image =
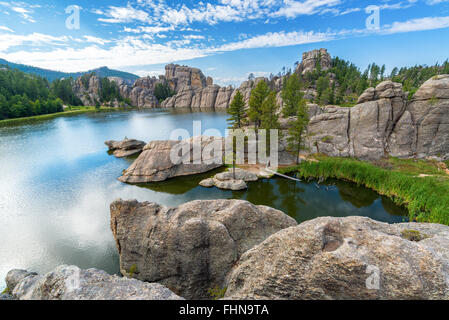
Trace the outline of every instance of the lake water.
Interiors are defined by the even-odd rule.
[[[4,288],[4,277],[10,269],[21,268],[43,273],[61,264],[73,264],[83,268],[95,267],[111,273],[119,273],[118,256],[109,225],[109,203],[118,198],[152,201],[169,206],[175,206],[190,200],[227,198],[243,199],[258,204],[268,205],[283,210],[300,222],[322,216],[341,216],[360,215],[387,222],[403,222],[406,211],[372,191],[346,182],[330,181],[318,186],[315,182],[303,183],[277,178],[251,183],[247,192],[224,191],[199,187],[198,183],[202,178],[209,177],[211,173],[193,177],[184,177],[146,186],[133,186],[120,183],[117,179],[131,163],[133,159],[118,159],[108,154],[104,141],[112,139],[120,140],[126,137],[149,141],[169,138],[172,130],[180,128],[193,132],[192,121],[201,121],[202,129],[217,129],[224,134],[227,114],[211,112],[193,113],[156,110],[150,112],[122,112],[63,117],[27,125],[0,127],[0,289]]]

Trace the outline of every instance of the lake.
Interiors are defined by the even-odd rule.
[[[282,178],[266,179],[250,184],[247,192],[222,191],[216,188],[208,189],[197,186],[200,180],[209,177],[211,173],[139,186],[126,185],[116,180],[131,163],[133,159],[118,159],[108,155],[104,140],[120,140],[126,137],[147,141],[168,139],[174,129],[186,129],[192,134],[194,121],[201,121],[202,130],[216,129],[224,134],[227,115],[223,113],[209,112],[186,112],[157,110],[143,112],[115,112],[64,117],[25,125],[0,127],[0,166],[2,173],[0,185],[0,290],[5,287],[4,278],[10,269],[21,268],[43,273],[61,264],[73,264],[83,268],[95,267],[111,273],[119,273],[119,258],[109,226],[109,203],[118,198],[157,202],[171,207],[195,199],[243,199],[258,204],[268,205],[284,211],[300,222],[322,216],[346,216],[359,215],[390,223],[406,221],[406,210],[397,206],[390,200],[372,191],[347,182],[328,181],[319,185],[315,182],[296,182]]]

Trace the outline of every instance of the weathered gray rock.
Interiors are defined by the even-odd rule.
[[[5,280],[6,284],[10,291],[11,291],[23,280],[28,277],[34,277],[38,275],[37,273],[33,272],[29,272],[25,270],[23,270],[15,269],[8,272],[8,273]]]
[[[130,183],[143,183],[161,181],[174,177],[190,175],[207,172],[220,167],[223,165],[223,158],[224,142],[223,138],[202,136],[197,136],[184,141],[152,141],[144,147],[143,151],[130,167],[124,173],[119,179],[121,182]],[[173,163],[171,155],[172,150],[180,150],[184,147],[188,148],[185,150],[191,150],[183,153],[183,157]],[[193,150],[201,150],[198,155]],[[196,164],[199,160],[200,164]],[[178,155],[178,152],[173,153]]]
[[[227,109],[229,106],[231,102],[231,96],[234,91],[234,90],[231,85],[227,87],[221,87],[218,92],[215,103],[215,109]]]
[[[197,88],[202,88],[207,87],[207,79],[204,75],[200,69],[177,65],[173,64],[170,64],[165,67],[166,72],[165,77],[174,91],[177,92],[186,87]]]
[[[254,173],[237,168],[235,170],[235,180],[233,170],[231,169],[228,171],[217,174],[212,178],[207,179],[200,181],[199,185],[204,187],[209,188],[214,186],[221,189],[228,190],[238,191],[247,189],[247,185],[246,182],[253,182],[258,180],[258,176]]]
[[[99,77],[95,74],[91,74],[83,76],[76,79],[72,87],[73,93],[82,101],[83,105],[87,106],[91,106],[96,104],[100,99],[101,82]]]
[[[226,299],[233,299],[414,299],[449,299],[449,227],[441,225],[408,223],[393,225],[378,222],[362,217],[334,218],[325,217],[306,222],[298,226],[280,231],[244,254],[228,276]]]
[[[247,185],[245,181],[244,180],[230,179],[226,180],[222,180],[214,179],[214,184],[217,188],[225,190],[239,191],[247,189]]]
[[[242,180],[246,182],[253,182],[258,180],[258,178],[256,174],[239,168],[235,168],[235,179],[238,180]],[[222,181],[224,181],[234,179],[234,173],[232,169],[229,169],[228,171],[216,174],[215,179]]]
[[[120,266],[122,274],[127,274],[133,269],[133,277],[145,281],[161,283],[180,295],[188,299],[210,299],[209,289],[224,287],[225,276],[243,253],[277,231],[297,224],[294,220],[280,211],[264,206],[256,206],[246,201],[234,200],[195,201],[184,204],[176,208],[167,208],[154,203],[117,200],[111,204],[111,226],[120,256]]]
[[[214,186],[215,186],[215,180],[212,178],[207,178],[209,179],[205,179],[200,182],[199,185],[206,188],[210,188]]]
[[[359,98],[359,104],[352,108],[345,108],[334,106],[328,106],[318,111],[311,112],[311,118],[308,130],[311,135],[308,141],[309,148],[314,152],[319,152],[332,156],[355,157],[361,159],[375,160],[388,155],[406,158],[414,157],[423,158],[430,156],[445,159],[449,159],[449,99],[445,98],[449,93],[449,75],[442,75],[433,78],[426,82],[417,92],[411,102],[407,102],[406,95],[402,90],[401,84],[385,81],[381,83],[375,88],[369,88]]]
[[[321,70],[326,71],[332,67],[332,59],[327,50],[322,48],[318,50],[313,50],[309,52],[304,52],[302,58],[302,62],[298,66],[297,73],[305,74],[309,72],[313,72],[316,68],[318,60],[320,61]]]
[[[145,142],[133,139],[129,139],[125,138],[124,140],[120,141],[116,141],[112,140],[104,142],[109,147],[109,151],[112,151],[114,156],[118,158],[121,158],[130,156],[142,152],[142,151],[146,144]]]
[[[13,297],[20,300],[179,300],[183,298],[176,295],[165,287],[156,283],[145,283],[135,279],[121,278],[116,275],[112,276],[103,271],[95,269],[82,270],[75,266],[67,266],[63,265],[44,275],[32,274],[22,270],[13,270],[8,273],[7,282],[9,278],[8,286],[12,291]],[[15,281],[20,278],[19,282]]]

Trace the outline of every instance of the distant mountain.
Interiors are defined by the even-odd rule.
[[[77,78],[85,74],[94,73],[101,77],[119,77],[123,79],[127,82],[131,84],[140,77],[130,73],[116,70],[112,70],[106,67],[102,67],[84,72],[68,73],[50,70],[26,65],[13,63],[3,59],[0,59],[0,65],[6,65],[12,68],[14,68],[26,73],[31,74],[37,75],[47,79],[51,81],[62,78]]]

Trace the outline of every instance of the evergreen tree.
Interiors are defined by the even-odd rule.
[[[278,107],[276,103],[276,93],[272,90],[268,95],[268,96],[265,100],[262,105],[261,126],[262,129],[268,129],[266,130],[274,129],[278,129],[280,128],[279,119],[278,115],[276,114]]]
[[[298,109],[298,111],[296,119],[290,123],[290,127],[288,131],[290,136],[287,139],[288,144],[288,148],[296,154],[297,160],[297,164],[299,164],[299,153],[304,146],[304,137],[309,121],[308,109],[305,103],[302,103]]]
[[[255,88],[252,90],[249,102],[249,109],[248,114],[250,121],[254,123],[256,129],[260,128],[261,123],[262,109],[262,105],[269,93],[269,88],[265,81],[259,81]]]
[[[284,117],[288,117],[293,116],[297,113],[297,109],[300,102],[304,95],[301,91],[301,87],[299,79],[296,73],[295,73],[289,77],[286,82],[282,90],[283,108],[282,112]]]
[[[238,89],[228,109],[228,113],[230,117],[228,121],[232,127],[233,128],[241,128],[245,115],[245,105],[244,101],[243,96],[239,90]]]

